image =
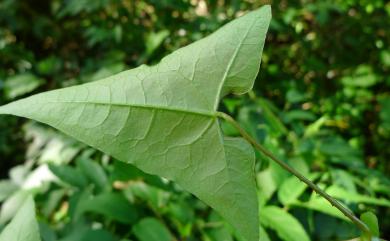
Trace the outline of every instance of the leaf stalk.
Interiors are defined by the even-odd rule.
[[[263,153],[266,156],[274,161],[287,171],[291,173],[311,188],[317,193],[327,200],[329,203],[340,211],[354,223],[361,231],[368,240],[371,240],[372,236],[371,232],[367,225],[354,215],[354,213],[347,208],[342,205],[339,201],[332,197],[319,187],[308,179],[298,171],[291,167],[286,163],[274,156],[273,154],[260,144],[251,136],[236,122],[234,118],[227,114],[222,112],[217,112],[216,116],[226,121],[232,125],[238,130],[242,137],[246,140],[259,151]]]

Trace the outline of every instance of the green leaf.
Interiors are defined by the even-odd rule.
[[[79,226],[75,227],[74,227],[71,233],[65,237],[61,239],[58,240],[61,241],[91,241],[89,240],[98,241],[117,241],[119,240],[115,237],[109,232],[103,229],[90,229],[89,227],[83,226],[81,227]]]
[[[378,220],[375,214],[371,212],[366,212],[362,214],[360,218],[369,228],[372,233],[375,237],[379,237],[380,233],[379,232],[379,227]]]
[[[13,182],[8,180],[1,180],[0,183],[0,202],[1,202],[10,196],[16,191],[17,191],[19,187]]]
[[[122,194],[118,193],[104,193],[97,196],[89,198],[85,200],[81,200],[79,208],[79,215],[85,212],[91,212],[101,214],[109,218],[126,224],[130,224],[135,222],[138,216],[137,210]]]
[[[350,220],[340,211],[332,206],[329,202],[322,197],[313,192],[313,193],[308,201],[306,202],[295,201],[295,202],[291,204],[294,206],[301,207],[314,210],[343,220],[349,222]]]
[[[0,236],[0,241],[41,241],[38,224],[35,217],[35,207],[33,199],[30,195],[26,200],[10,223],[6,226]]]
[[[261,225],[259,226],[260,228],[260,240],[258,241],[271,241],[271,240],[263,227]]]
[[[249,241],[258,241],[258,225],[256,188],[253,175],[254,165],[254,154],[252,149],[244,140],[223,138],[216,113],[221,98],[230,93],[243,94],[251,89],[259,69],[266,34],[271,17],[270,6],[264,6],[229,23],[211,35],[192,44],[178,50],[167,56],[159,63],[153,66],[144,65],[132,70],[125,71],[103,80],[35,95],[0,107],[0,114],[10,114],[30,118],[47,124],[122,161],[131,163],[147,173],[162,176],[177,183],[215,209],[241,233]]]
[[[261,210],[260,215],[260,220],[262,225],[266,227],[270,228],[276,231],[276,232],[280,238],[286,241],[308,241],[310,240],[306,232],[300,223],[294,217],[284,210],[278,207],[274,206],[266,206]]]
[[[19,96],[29,93],[34,90],[38,87],[43,83],[43,80],[38,78],[35,76],[29,73],[24,73],[26,74],[21,74],[8,78],[5,82],[4,86],[5,92],[5,96],[9,99],[13,99]]]
[[[87,184],[87,180],[82,173],[78,170],[72,167],[64,165],[61,165],[49,164],[49,169],[60,179],[64,182],[69,184],[73,186],[82,188],[86,186]]]
[[[156,32],[152,32],[147,36],[145,46],[146,44],[146,54],[149,55],[153,54],[153,53],[163,42],[169,35],[169,31],[167,30],[161,30],[163,31]]]
[[[134,199],[134,197],[136,197],[144,201],[148,202],[153,209],[157,211],[166,206],[170,195],[171,194],[161,189],[148,185],[143,182],[137,181],[139,182],[135,181],[131,183],[128,188],[126,188],[124,192],[126,196],[127,196],[129,200]]]
[[[28,190],[24,190],[22,189],[20,190],[19,190],[14,193],[2,203],[1,207],[0,218],[0,224],[4,224],[10,220],[15,216],[17,212],[25,202],[30,195],[31,195],[32,191]]]
[[[206,228],[206,223],[205,226],[204,231],[207,236],[208,239],[204,240],[217,241],[221,240],[226,241],[233,241],[233,237],[231,232],[230,232],[229,228],[224,222],[219,215],[215,212],[211,212],[207,220],[209,224],[214,224],[214,226]]]
[[[154,218],[144,218],[138,223],[133,227],[133,232],[138,239],[138,240],[143,241],[171,241],[175,240],[174,238],[165,225],[158,220]]]
[[[285,205],[288,205],[293,203],[303,194],[307,187],[307,185],[294,176],[292,176],[283,182],[281,186],[278,191],[278,198],[281,203]],[[308,179],[312,181],[319,177],[319,173],[313,173],[308,175]]]
[[[348,202],[359,203],[364,203],[382,206],[390,207],[390,200],[388,200],[384,198],[377,198],[369,196],[356,193],[350,192],[338,186],[334,185],[332,185],[326,189],[326,192],[333,197],[336,198],[344,200]]]
[[[77,165],[82,171],[87,178],[94,183],[98,190],[102,191],[108,188],[108,179],[102,167],[96,163],[92,161],[87,158],[81,158],[77,160]]]

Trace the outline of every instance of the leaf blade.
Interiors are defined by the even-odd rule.
[[[43,93],[0,107],[0,114],[10,114],[30,118],[48,124],[77,139],[118,159],[134,165],[148,173],[162,176],[176,182],[215,209],[250,241],[258,241],[258,218],[254,211],[258,208],[253,175],[247,174],[253,172],[254,158],[253,151],[243,141],[223,139],[215,112],[221,97],[229,93],[244,93],[252,88],[260,65],[261,55],[271,16],[270,6],[265,6],[229,23],[216,32],[201,40],[178,50],[167,56],[158,64],[150,67],[144,65],[132,70],[126,71],[102,80],[86,84]],[[238,193],[234,187],[249,186]],[[245,153],[244,157],[234,156],[235,152]],[[230,175],[237,172],[241,175]],[[245,207],[244,211],[237,207]],[[244,172],[248,177],[241,176]]]
[[[41,241],[39,231],[38,224],[35,217],[35,206],[33,200],[31,196],[29,196],[17,213],[10,223],[6,227],[0,235],[0,241],[8,241],[12,240],[17,241]]]

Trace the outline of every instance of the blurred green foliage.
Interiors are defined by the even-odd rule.
[[[370,211],[378,215],[381,238],[390,238],[390,148],[390,4],[384,0],[331,0],[315,1],[305,0],[283,1],[272,1],[273,17],[263,56],[263,62],[254,91],[245,96],[229,96],[220,108],[230,113],[259,141],[279,157],[302,172],[358,214]],[[40,231],[44,241],[133,240],[147,241],[162,240],[195,240],[220,241],[241,240],[227,224],[211,209],[173,183],[144,173],[58,133],[47,127],[30,121],[0,117],[0,199],[2,206],[0,213],[0,229],[11,219],[31,193],[35,196]],[[172,51],[205,36],[226,22],[271,1],[240,0],[86,0],[48,1],[0,0],[0,104],[38,92],[96,80],[142,64],[153,64]],[[345,217],[289,174],[257,153],[256,169],[259,192],[262,240],[344,240],[359,236],[358,231]],[[225,133],[232,135],[239,134],[229,126],[224,126]]]

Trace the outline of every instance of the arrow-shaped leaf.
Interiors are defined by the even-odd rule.
[[[249,241],[258,241],[258,226],[256,190],[253,176],[254,156],[251,147],[242,140],[224,139],[216,117],[216,112],[221,97],[230,93],[244,93],[251,89],[259,69],[262,50],[271,15],[269,6],[265,6],[225,25],[210,36],[178,50],[167,56],[156,66],[141,66],[135,69],[122,72],[106,79],[77,86],[47,92],[11,103],[0,108],[0,114],[10,114],[30,118],[50,125],[120,160],[133,164],[145,172],[162,176],[176,182],[215,209],[235,227]]]

